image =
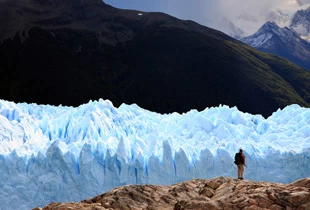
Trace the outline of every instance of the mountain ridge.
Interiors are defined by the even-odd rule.
[[[254,47],[259,50],[270,53],[273,53],[279,56],[281,56],[289,60],[306,69],[310,70],[310,63],[309,59],[310,53],[310,43],[304,40],[292,29],[287,27],[281,28],[276,23],[272,22],[267,22],[254,34],[248,37],[241,39],[244,43],[250,44],[249,45]]]
[[[309,43],[310,27],[309,23],[310,17],[310,7],[305,10],[301,10],[297,11],[291,19],[291,23],[287,26],[281,27],[274,21],[267,21],[257,32],[252,35],[245,37],[241,38],[240,40],[249,45],[263,52],[272,53],[285,58],[308,70],[310,69],[310,63],[309,59],[310,53],[310,41]]]

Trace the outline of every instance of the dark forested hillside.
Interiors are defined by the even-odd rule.
[[[93,99],[110,99],[115,105],[136,103],[143,108],[162,113],[175,112],[183,112],[193,109],[201,110],[207,107],[222,104],[237,106],[240,110],[252,113],[258,113],[268,116],[277,109],[294,103],[309,107],[310,99],[310,73],[284,59],[258,51],[219,32],[190,21],[183,21],[162,13],[145,13],[134,11],[116,9],[98,0],[53,0],[0,0],[0,13],[5,15],[0,17],[0,75],[0,98],[20,102],[33,102],[47,104],[79,105]]]

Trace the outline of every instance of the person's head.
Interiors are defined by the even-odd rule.
[[[244,151],[240,148],[239,151],[241,153]]]

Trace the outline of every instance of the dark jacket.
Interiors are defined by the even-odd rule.
[[[244,164],[245,166],[246,161],[245,160],[245,156],[242,152],[241,154],[241,164]]]

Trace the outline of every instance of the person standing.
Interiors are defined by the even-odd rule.
[[[244,156],[243,151],[241,148],[238,153],[235,154],[235,164],[237,165],[238,169],[238,179],[242,179],[240,180],[244,179],[243,176],[245,163],[246,163],[245,158],[245,154]]]

